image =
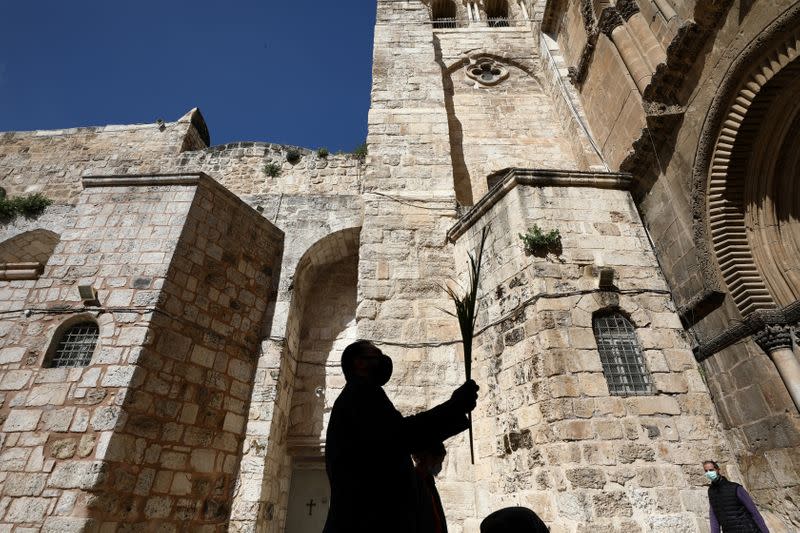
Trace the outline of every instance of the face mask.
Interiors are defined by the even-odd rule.
[[[715,481],[719,477],[716,471],[712,470],[713,471],[709,471],[705,472],[705,476],[711,481]]]

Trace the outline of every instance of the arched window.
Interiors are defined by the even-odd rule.
[[[433,0],[431,4],[431,20],[432,18],[434,28],[454,28],[457,26],[456,21],[456,3],[452,0]]]
[[[509,27],[509,10],[507,0],[487,0],[485,4],[485,8],[487,19],[488,27]]]
[[[624,316],[618,312],[613,312],[596,315],[593,319],[593,328],[602,364],[604,374],[608,384],[609,390],[612,395],[639,395],[652,393],[651,381],[644,363],[644,358],[632,323]]]
[[[99,334],[99,329],[96,323],[89,321],[84,321],[68,327],[58,338],[58,343],[46,365],[50,368],[73,367],[86,367],[90,362],[96,346]]]

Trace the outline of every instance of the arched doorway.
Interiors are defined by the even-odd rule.
[[[800,135],[800,103],[796,96],[800,87],[800,36],[792,34],[754,64],[737,89],[724,117],[711,158],[707,194],[707,211],[708,229],[719,268],[733,299],[743,316],[756,310],[785,306],[800,299],[800,188],[797,184],[800,173],[800,152],[796,148]]]
[[[327,236],[311,247],[298,264],[294,279],[294,289],[299,319],[296,324],[298,338],[297,365],[287,431],[287,451],[292,463],[285,533],[298,533],[321,530],[327,513],[329,493],[324,467],[324,445],[328,419],[334,402],[345,383],[340,368],[340,355],[345,346],[356,340],[356,318],[359,228],[350,228]]]

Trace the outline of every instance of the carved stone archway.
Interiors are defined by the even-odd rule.
[[[706,196],[706,215],[708,236],[723,280],[742,315],[746,315],[756,310],[788,305],[797,300],[800,293],[800,273],[796,264],[800,247],[799,205],[796,182],[800,168],[800,155],[795,147],[800,139],[800,103],[796,97],[800,88],[800,32],[785,38],[754,62],[740,83],[724,115],[710,159]]]

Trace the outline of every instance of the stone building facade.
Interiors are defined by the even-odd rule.
[[[0,134],[0,183],[9,197],[38,192],[55,201],[41,215],[4,221],[0,229],[0,531],[182,531],[294,532],[318,530],[328,502],[323,459],[328,415],[344,381],[338,366],[342,348],[357,338],[371,339],[395,360],[389,396],[407,414],[443,401],[465,376],[457,323],[442,311],[451,306],[441,285],[463,279],[484,227],[488,232],[474,365],[481,396],[474,417],[475,465],[464,434],[453,439],[439,484],[452,532],[476,533],[482,517],[505,505],[528,505],[555,531],[707,532],[707,503],[700,462],[713,457],[750,490],[775,532],[800,528],[800,364],[798,360],[798,199],[795,155],[800,7],[789,1],[593,0],[378,0],[367,159],[262,143],[214,145],[199,110],[175,122]],[[519,237],[534,227],[560,235],[549,247],[526,247]]]

